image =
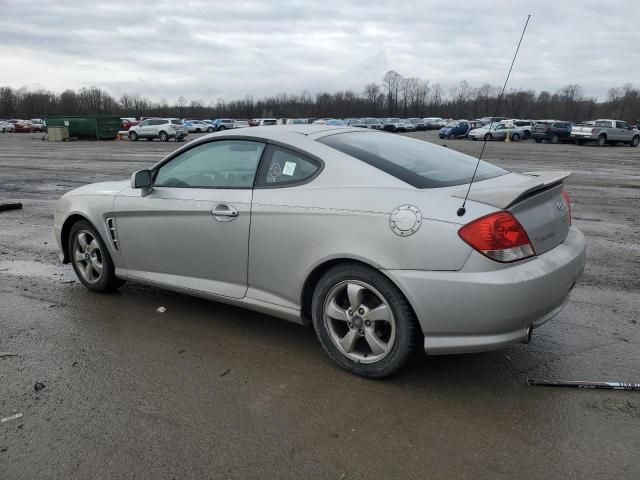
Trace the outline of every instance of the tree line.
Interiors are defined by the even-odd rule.
[[[528,89],[511,89],[499,100],[500,88],[486,83],[476,88],[464,80],[447,91],[438,83],[415,77],[405,77],[392,70],[384,75],[381,83],[368,83],[360,93],[350,90],[312,94],[306,90],[299,94],[281,94],[255,99],[251,94],[241,99],[227,100],[221,98],[215,101],[189,100],[182,96],[172,103],[166,100],[154,101],[141,95],[125,94],[117,98],[105,90],[94,86],[58,93],[43,89],[0,87],[0,118],[41,118],[58,115],[100,115],[113,114],[125,117],[151,116],[208,119],[225,117],[238,118],[274,117],[278,118],[359,117],[425,117],[430,116],[470,119],[496,115],[527,119],[556,119],[579,121],[597,118],[623,119],[631,123],[640,123],[640,90],[630,83],[609,89],[606,100],[586,95],[580,84],[570,84],[553,91],[543,90],[538,92]]]

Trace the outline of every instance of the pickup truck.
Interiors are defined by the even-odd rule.
[[[596,142],[601,146],[621,142],[636,147],[640,144],[640,131],[635,129],[625,122],[617,120],[599,119],[592,125],[577,125],[572,128],[570,137],[578,144],[582,145],[587,142]]]

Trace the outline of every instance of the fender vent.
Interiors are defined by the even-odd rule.
[[[107,228],[109,232],[110,238],[114,249],[118,254],[120,251],[119,242],[117,232],[117,228],[115,218],[110,217],[106,219]]]

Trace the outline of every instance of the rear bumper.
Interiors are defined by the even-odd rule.
[[[572,227],[568,236],[562,244],[547,252],[530,260],[511,265],[498,264],[474,252],[461,270],[454,272],[435,272],[408,270],[391,270],[385,272],[401,289],[413,307],[425,336],[424,349],[429,354],[465,353],[492,350],[516,342],[526,340],[529,327],[538,327],[555,316],[567,302],[571,290],[581,275],[585,264],[586,248],[584,234]]]

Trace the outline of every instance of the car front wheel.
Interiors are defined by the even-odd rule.
[[[138,134],[135,132],[129,132],[129,136],[130,140],[135,141],[139,140],[138,139]]]
[[[159,137],[160,141],[165,142],[167,142],[169,139],[169,137],[167,133],[163,131],[162,130],[159,134]]]
[[[88,221],[82,220],[75,223],[71,228],[68,249],[72,265],[79,280],[88,289],[98,292],[108,292],[116,289],[124,283],[115,276],[115,267],[106,246],[93,226]]]
[[[640,143],[640,136],[634,136],[631,142],[630,141],[630,146],[634,147],[638,147],[638,146]]]
[[[492,134],[488,133],[486,135],[485,133],[484,140],[486,141],[490,141],[492,138]]]
[[[382,378],[394,373],[404,365],[418,343],[419,333],[412,309],[404,296],[390,280],[378,271],[361,265],[350,264],[336,267],[328,271],[320,280],[316,288],[312,305],[312,318],[316,333],[325,351],[340,367],[358,375],[371,378]]]

